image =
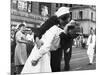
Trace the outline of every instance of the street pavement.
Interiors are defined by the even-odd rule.
[[[72,52],[72,57],[70,61],[70,71],[74,71],[83,70],[96,70],[96,55],[94,55],[94,59],[93,63],[94,61],[93,65],[88,65],[89,61],[87,54],[87,49],[77,48],[73,47]],[[64,70],[64,59],[62,58],[61,66],[61,70],[64,71],[63,68]]]
[[[72,57],[70,61],[70,71],[76,71],[89,70],[96,70],[96,57],[94,54],[94,64],[92,65],[88,65],[89,61],[88,57],[86,52],[88,51],[85,49],[77,48],[73,47],[72,52]],[[64,71],[64,58],[63,57],[65,56],[62,56],[61,67],[61,71]],[[15,69],[13,62],[11,65],[11,75],[15,75],[13,74]]]

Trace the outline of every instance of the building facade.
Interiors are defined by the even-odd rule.
[[[83,5],[70,4],[54,3],[38,2],[19,0],[11,0],[11,25],[17,25],[21,23],[22,22],[24,22],[28,25],[26,26],[36,27],[40,27],[41,23],[45,21],[48,17],[53,15],[55,11],[57,11],[58,8],[62,6],[70,7],[71,8],[70,12],[71,10],[71,16],[72,14],[71,18],[79,22],[82,29],[82,33],[85,34],[89,34],[89,31],[91,27],[94,29],[96,28],[96,11],[95,6]],[[43,16],[42,14],[45,10],[47,15],[48,16]],[[46,7],[46,9],[43,8]]]
[[[57,11],[58,8],[64,5],[65,4],[53,3],[35,2],[31,1],[17,0],[11,0],[11,25],[15,26],[21,24],[19,23],[25,22],[27,26],[36,27],[40,27],[41,23],[43,23],[48,17],[53,15],[55,11]],[[43,8],[45,5],[48,9],[47,8],[48,15],[47,16],[43,16],[42,13],[42,12],[44,9]]]
[[[72,15],[72,19],[73,19],[79,22],[81,27],[83,30],[83,34],[89,34],[90,32],[90,28],[96,29],[96,10],[94,6],[90,6],[84,5],[86,6],[75,6],[77,7],[73,6],[71,9]]]
[[[19,24],[24,22],[24,24],[25,22],[27,26],[34,27],[40,27],[41,23],[43,23],[47,18],[47,17],[40,15],[39,10],[40,12],[39,7],[39,3],[38,2],[34,2],[21,0],[11,0],[11,12],[10,10],[11,14],[11,25],[16,26],[20,25]]]

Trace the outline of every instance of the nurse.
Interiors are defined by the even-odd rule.
[[[24,24],[20,24],[19,27],[19,31],[17,32],[15,38],[16,36],[16,41],[15,54],[15,63],[16,69],[16,73],[20,73],[21,68],[23,67],[27,59],[26,45],[27,41],[25,35],[24,33],[23,35],[23,30],[25,29],[25,25]]]

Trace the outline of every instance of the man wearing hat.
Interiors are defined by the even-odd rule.
[[[60,62],[61,62],[62,50],[61,48],[57,49],[56,51],[51,51],[51,68],[52,68],[52,72],[57,72],[60,71]],[[62,28],[64,28],[64,26],[63,25],[66,25],[70,21],[70,12],[69,12],[69,8],[66,7],[62,7],[58,9],[58,11],[55,14],[57,17],[62,24],[61,25]],[[67,30],[65,30],[65,32],[62,33],[60,35],[65,34],[65,33],[67,34],[66,32]],[[66,29],[67,29],[68,26],[66,26]],[[65,38],[66,36],[64,36]],[[61,36],[60,39],[61,39]],[[63,22],[65,22],[63,23]],[[62,41],[62,40],[60,42]],[[64,23],[65,23],[65,24]]]
[[[67,15],[67,16],[64,14],[69,13],[69,8],[68,7],[61,7],[61,8],[59,8],[59,11],[56,12],[54,15],[48,18],[46,21],[42,24],[41,27],[37,29],[37,31],[35,37],[38,37],[40,39],[44,33],[46,32],[48,29],[51,28],[52,26],[60,24],[61,20],[60,19],[61,17],[60,17],[62,15],[63,19],[65,18],[66,19],[66,17],[70,16],[70,15]],[[65,16],[65,17],[64,16]],[[67,20],[66,21],[67,21]]]
[[[65,65],[64,69],[65,71],[69,71],[70,69],[70,61],[72,53],[72,51],[73,39],[77,37],[78,36],[80,35],[78,33],[80,32],[80,28],[79,23],[78,23],[73,20],[72,20],[68,23],[70,26],[68,28],[66,37],[62,37],[65,36],[61,34],[62,42],[61,41],[62,48],[64,51],[64,55]],[[66,31],[66,26],[65,29]]]
[[[90,34],[88,38],[87,43],[88,48],[87,49],[87,53],[89,60],[89,64],[87,65],[92,65],[93,63],[94,51],[95,53],[94,49],[95,51],[96,39],[95,33],[92,27],[90,30]]]
[[[44,72],[51,72],[52,66],[50,66],[50,61],[52,62],[50,59],[50,55],[49,53],[48,55],[49,51],[53,50],[57,50],[57,49],[59,45],[59,43],[57,47],[57,43],[52,45],[52,44],[55,40],[54,39],[57,35],[59,38],[59,34],[62,32],[66,33],[67,34],[62,28],[61,30],[61,26],[63,28],[70,20],[69,8],[65,7],[60,7],[62,8],[59,8],[58,12],[54,13],[56,14],[50,18],[40,27],[36,36],[36,44],[31,53],[28,59],[27,60],[25,65],[22,71],[22,73],[29,73]],[[41,44],[42,42],[42,46]],[[40,63],[41,61],[41,65]]]
[[[60,48],[55,51],[52,51],[51,54],[51,63],[52,71],[55,72],[59,72],[61,68],[60,69],[61,63],[62,53],[64,50],[64,55],[65,65],[64,70],[67,71],[70,69],[70,65],[69,64],[71,57],[72,49],[73,39],[79,35],[75,33],[79,30],[77,30],[78,28],[78,26],[75,27],[76,23],[75,25],[76,22],[73,20],[71,20],[64,28],[64,32],[63,32],[59,35],[60,37]]]

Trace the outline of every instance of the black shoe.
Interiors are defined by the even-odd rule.
[[[92,65],[92,63],[87,64],[90,65]]]
[[[19,73],[15,72],[14,71],[14,75],[17,75]]]
[[[64,68],[64,71],[70,71],[70,66],[68,66]]]

